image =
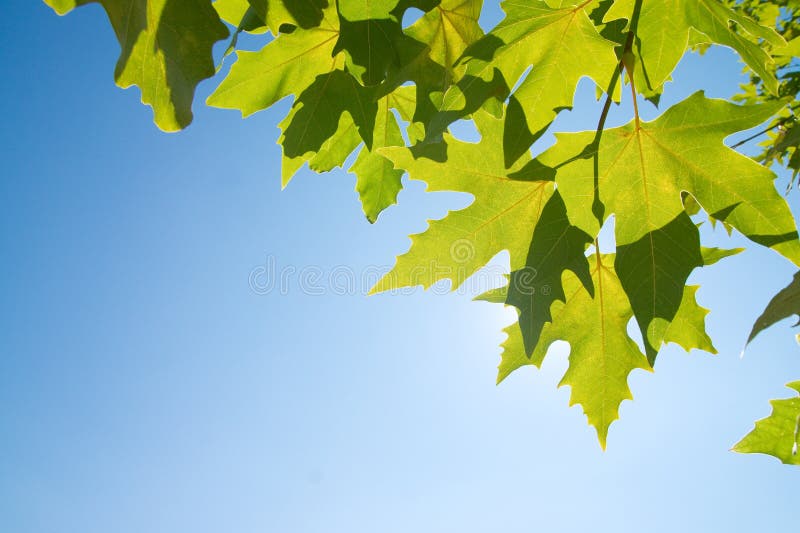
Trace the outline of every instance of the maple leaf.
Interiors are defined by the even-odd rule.
[[[297,149],[287,152],[286,146],[282,146],[281,173],[281,183],[282,189],[286,187],[299,169],[307,162],[311,170],[320,173],[327,172],[335,168],[343,166],[348,157],[363,141],[350,114],[342,112],[339,118],[338,126],[335,132],[329,137],[316,149],[306,144],[304,153]],[[285,132],[292,123],[300,106],[293,106],[289,113],[279,124],[280,131]],[[278,143],[283,143],[283,133]],[[294,127],[299,128],[299,122]]]
[[[226,58],[236,50],[240,34],[244,32],[255,34],[260,34],[270,30],[265,21],[267,4],[266,0],[217,0],[212,4],[221,19],[235,28],[228,45],[217,68],[221,69]],[[256,4],[263,4],[261,12],[256,8]],[[273,33],[277,35],[277,28]]]
[[[268,29],[272,34],[277,36],[282,29],[287,32],[293,31],[297,27],[308,29],[320,25],[324,18],[324,10],[329,4],[329,0],[215,0],[214,6],[222,19],[232,25],[237,26],[246,18],[251,26],[243,29],[252,33],[261,33]]]
[[[318,172],[325,172],[344,165],[347,159],[358,147],[362,146],[354,164],[349,170],[357,176],[356,186],[365,216],[373,224],[382,211],[396,202],[397,195],[402,187],[401,179],[404,172],[394,168],[391,162],[377,152],[379,148],[404,145],[404,139],[392,109],[397,109],[404,120],[409,121],[414,108],[414,88],[409,86],[401,87],[374,102],[372,98],[372,92],[351,80],[348,88],[355,98],[329,84],[323,90],[331,92],[325,100],[337,102],[333,106],[320,104],[302,95],[287,117],[280,124],[283,134],[279,141],[282,145],[282,187],[286,186],[300,167],[307,161],[311,170]],[[302,115],[296,119],[298,111],[309,105],[313,105],[314,120],[320,120],[320,129],[311,131],[311,136],[320,135],[323,139],[336,129],[318,148],[314,143],[304,142],[301,149],[293,145],[291,134],[305,123]],[[365,126],[372,123],[371,148],[365,145],[353,118],[353,113],[360,117],[359,122]],[[331,114],[332,109],[340,109],[339,103],[360,102],[337,116]]]
[[[340,130],[340,119],[345,112],[349,114],[361,138],[368,148],[372,147],[376,116],[378,107],[371,89],[363,87],[348,73],[343,70],[333,70],[320,76],[299,95],[285,124],[280,142],[286,157],[291,158],[317,152],[326,141]]]
[[[694,269],[740,251],[734,250],[702,249],[698,229],[686,213],[682,212],[673,222],[643,237],[637,242],[617,248],[614,267],[627,296],[640,329],[649,363],[653,365],[666,335],[683,302],[686,281]],[[577,275],[591,295],[593,289],[584,252],[592,237],[570,223],[560,193],[556,191],[543,212],[534,232],[530,251],[524,268],[511,274],[506,303],[519,309],[526,354],[530,355],[534,350],[544,323],[551,321],[550,306],[556,300],[564,301],[565,296],[561,284],[561,274],[568,269]]]
[[[453,58],[457,58],[467,47],[484,34],[478,24],[481,2],[477,0],[444,0],[404,31],[411,38],[408,42],[413,46],[403,47],[398,50],[400,67],[388,75],[386,83],[394,88],[410,80],[416,87],[416,107],[412,120],[428,128],[441,109],[443,96],[451,85],[462,77],[464,68],[455,64]],[[439,137],[446,129],[448,122],[435,132]],[[471,111],[477,110],[485,98],[481,95],[481,101]]]
[[[350,171],[357,176],[356,188],[362,204],[362,208],[368,220],[372,223],[376,221],[379,214],[386,208],[395,203],[398,194],[402,187],[401,181],[404,171],[395,169],[392,163],[378,152],[381,148],[393,146],[401,146],[405,144],[400,128],[394,115],[391,110],[393,102],[397,97],[393,93],[379,100],[374,130],[372,147],[363,147]]]
[[[418,41],[426,44],[429,48],[428,57],[434,62],[444,67],[442,71],[445,75],[440,85],[443,92],[459,75],[456,63],[468,46],[475,42],[484,35],[483,31],[478,23],[482,6],[482,0],[442,0],[442,2],[430,11],[426,13],[406,30],[406,34]]]
[[[479,112],[475,120],[482,137],[479,143],[461,142],[446,133],[448,162],[444,163],[424,157],[416,157],[413,149],[397,147],[380,149],[379,153],[393,162],[396,167],[406,169],[411,179],[425,181],[428,191],[459,191],[473,194],[474,202],[467,208],[449,213],[444,219],[431,221],[428,230],[421,234],[412,236],[412,246],[409,252],[398,257],[394,269],[380,280],[370,292],[379,292],[407,286],[421,285],[426,288],[443,279],[451,280],[453,290],[502,250],[509,250],[512,268],[517,269],[522,267],[534,228],[543,208],[553,191],[552,176],[547,174],[545,169],[532,180],[509,179],[509,175],[519,174],[524,169],[526,161],[522,160],[510,169],[505,169],[500,142],[503,121]]]
[[[696,293],[700,286],[687,285],[678,311],[673,319],[664,336],[665,343],[675,343],[688,352],[694,348],[714,354],[718,353],[705,329],[705,318],[709,311],[696,303]],[[530,366],[540,367],[547,352],[547,346],[537,349],[529,356],[526,352],[523,339],[521,325],[515,322],[503,330],[507,337],[501,345],[502,350],[501,361],[498,367],[497,383],[500,383],[516,370],[525,366]],[[488,292],[474,298],[478,301],[484,301],[492,303],[506,303],[509,287],[505,286]],[[553,327],[547,323],[543,328]]]
[[[439,0],[341,0],[337,2],[340,24],[340,34],[333,53],[343,51],[346,57],[347,69],[365,85],[378,85],[402,66],[403,49],[418,48],[423,51],[426,47],[404,32],[401,23],[403,13],[410,7],[415,7],[428,12]]]
[[[781,320],[794,315],[800,315],[800,272],[796,272],[791,283],[776,294],[770,301],[762,313],[755,322],[748,337],[746,345],[748,344],[762,331],[768,328]]]
[[[325,22],[327,16],[326,9],[332,5],[334,0],[248,0],[251,4],[267,23],[272,30],[279,29],[285,24],[307,29],[319,26]]]
[[[537,345],[541,331],[545,324],[551,320],[550,305],[556,300],[565,301],[564,289],[561,282],[562,274],[569,270],[575,274],[590,294],[595,294],[587,260],[585,253],[587,246],[593,242],[592,237],[570,223],[567,217],[566,208],[559,192],[555,191],[544,207],[534,230],[524,268],[511,272],[506,303],[517,307],[520,313],[519,320],[524,341],[526,354],[531,354]]]
[[[216,71],[212,56],[212,45],[228,36],[228,30],[207,0],[189,0],[182,2],[175,0],[44,0],[62,16],[76,7],[95,2],[102,5],[107,14],[121,47],[121,53],[115,69],[115,81],[121,88],[128,88],[135,85],[141,88],[142,102],[153,107],[155,124],[164,131],[178,131],[192,122],[192,106],[195,90],[199,82],[214,75]]]
[[[597,195],[605,208],[605,218],[614,213],[617,245],[629,245],[665,227],[684,211],[681,193],[686,190],[714,218],[727,223],[755,242],[772,248],[800,265],[800,245],[794,220],[785,201],[775,190],[773,173],[761,165],[725,146],[722,141],[730,134],[753,127],[765,121],[781,107],[781,103],[750,106],[738,106],[721,100],[707,99],[701,91],[672,107],[653,122],[632,122],[624,126],[604,131],[599,144],[595,143],[596,132],[556,134],[557,143],[538,158],[542,164],[558,169],[556,179],[572,223],[594,236],[599,230],[599,223],[592,208]],[[595,154],[599,160],[595,170]]]
[[[595,294],[591,295],[582,284],[569,274],[565,275],[564,288],[567,293],[572,293],[564,304],[556,301],[553,307],[554,320],[543,334],[539,347],[541,355],[534,353],[533,359],[542,360],[549,345],[556,340],[566,340],[570,343],[569,366],[560,383],[571,387],[570,405],[581,404],[590,424],[596,429],[601,446],[605,448],[609,425],[618,418],[618,408],[622,401],[633,399],[627,382],[628,376],[635,369],[651,370],[650,366],[636,344],[627,334],[626,327],[632,313],[622,286],[611,265],[613,257],[596,255],[589,259],[594,261],[592,276]]]
[[[401,180],[404,171],[395,169],[391,162],[376,152],[379,148],[404,145],[401,129],[391,109],[396,109],[404,120],[409,121],[414,109],[414,87],[404,86],[381,98],[374,103],[370,100],[363,105],[375,110],[375,116],[371,148],[365,145],[349,111],[340,115],[336,131],[317,150],[311,145],[306,145],[304,154],[296,155],[286,147],[286,133],[295,121],[295,115],[302,106],[295,106],[279,126],[284,133],[279,142],[283,143],[282,170],[282,187],[286,186],[300,167],[307,161],[311,170],[321,173],[344,165],[348,157],[361,146],[361,150],[349,171],[357,176],[356,186],[365,216],[373,224],[384,209],[396,202],[397,195],[402,187]],[[330,110],[325,106],[317,106],[317,111],[325,116]],[[368,95],[367,90],[353,86],[354,91]],[[327,119],[328,129],[336,123],[336,118]],[[371,121],[370,116],[365,116],[362,122]],[[409,126],[410,131],[414,132],[414,126]],[[302,123],[298,120],[294,127]]]
[[[299,27],[307,29],[319,26],[324,19],[325,9],[329,4],[328,0],[216,0],[213,5],[222,19],[230,24],[250,33],[262,33],[268,30],[275,36],[282,30],[287,33]]]
[[[596,428],[601,445],[604,449],[610,424],[618,418],[618,408],[622,401],[633,398],[627,383],[627,377],[634,369],[653,370],[647,359],[627,333],[626,326],[634,312],[613,265],[616,261],[613,254],[598,256],[594,254],[587,259],[591,266],[591,283],[587,283],[572,272],[565,270],[561,281],[566,301],[554,300],[551,306],[552,321],[545,323],[533,352],[529,357],[523,338],[525,326],[521,312],[519,325],[515,323],[504,329],[507,338],[502,345],[502,354],[497,377],[498,384],[519,368],[530,365],[540,367],[552,343],[562,340],[570,344],[569,367],[559,385],[568,385],[572,388],[570,405],[581,404],[590,424]],[[676,343],[686,350],[697,349],[717,353],[705,330],[705,320],[708,310],[698,305],[696,299],[697,286],[685,286],[679,308],[663,335],[664,343]],[[510,285],[482,294],[476,299],[496,303],[507,303]],[[703,255],[710,264],[740,250],[703,249]]]
[[[640,328],[648,360],[653,365],[666,331],[681,305],[686,282],[692,270],[704,264],[700,243],[699,231],[686,212],[682,211],[673,221],[658,229],[650,232],[634,243],[618,246],[615,262],[615,268],[630,302]]]
[[[609,425],[618,418],[618,409],[621,402],[633,398],[627,383],[628,375],[635,369],[652,370],[645,356],[625,330],[633,312],[613,267],[614,255],[593,255],[587,259],[591,265],[590,273],[594,290],[590,293],[583,281],[567,270],[562,277],[563,291],[567,294],[566,302],[555,300],[551,307],[552,321],[544,325],[538,342],[531,356],[527,357],[520,327],[514,324],[505,329],[508,337],[503,346],[503,352],[498,374],[498,383],[520,367],[530,365],[540,367],[551,344],[559,340],[570,343],[569,367],[558,386],[569,385],[571,389],[570,405],[581,404],[590,424],[596,429],[601,446],[605,449]]]
[[[343,83],[350,79],[340,70],[350,62],[335,53],[340,41],[339,17],[332,6],[322,11],[326,17],[320,26],[309,29],[297,29],[286,35],[282,34],[258,52],[242,52],[228,77],[208,100],[211,105],[240,109],[246,115],[268,107],[284,96],[295,94],[299,97],[280,126],[283,132],[282,182],[284,186],[306,161],[314,171],[323,172],[343,165],[348,157],[363,141],[367,141],[351,169],[357,176],[357,188],[366,217],[373,223],[381,211],[396,201],[403,173],[377,153],[376,148],[404,144],[400,128],[391,110],[396,109],[409,121],[424,114],[423,108],[432,109],[430,93],[444,89],[450,78],[444,66],[436,64],[429,56],[431,49],[421,44],[400,49],[399,67],[380,86],[362,88],[355,83]],[[445,0],[436,10],[422,17],[409,28],[409,34],[432,38],[438,59],[446,60],[482,34],[477,24],[480,2],[461,0]],[[370,3],[371,13],[392,18],[411,5],[423,5],[418,2]],[[341,3],[338,11],[354,17],[358,11],[353,5]],[[417,98],[403,85],[408,79],[416,83]],[[443,17],[457,17],[458,24],[443,23]],[[316,71],[320,74],[313,80],[309,76]],[[308,127],[308,120],[316,122],[315,127]]]
[[[695,348],[712,354],[718,353],[705,329],[705,317],[709,314],[709,310],[697,304],[696,294],[700,286],[696,285],[686,285],[684,289],[683,296],[679,308],[667,326],[661,338],[663,343],[675,343],[688,352]],[[726,251],[726,253],[737,253],[741,250]]]
[[[434,104],[429,104],[432,93],[443,92],[458,75],[453,64],[467,46],[482,36],[483,32],[478,24],[482,1],[478,0],[443,0],[406,30],[406,34],[418,41],[427,43],[427,48],[418,51],[416,56],[402,60],[403,66],[398,73],[387,81],[389,88],[412,79],[416,86],[415,90],[408,86],[400,86],[379,101],[372,149],[363,148],[350,171],[357,175],[356,189],[360,197],[364,213],[370,222],[375,222],[380,212],[396,202],[397,195],[402,187],[401,178],[404,172],[394,168],[391,162],[377,152],[382,147],[405,145],[399,126],[390,110],[395,108],[406,122],[424,121],[424,116],[434,108]],[[418,127],[412,124],[409,128],[409,135],[412,140],[423,137]],[[442,67],[431,68],[431,62]]]
[[[263,33],[273,29],[268,27],[265,21],[265,13],[259,13],[249,0],[217,0],[212,4],[219,15],[220,19],[236,28],[231,44],[225,54],[232,52],[238,38],[238,34],[242,31],[255,34]],[[276,36],[278,34],[277,26],[273,31]],[[266,1],[262,0],[265,8],[267,5]]]
[[[770,401],[773,410],[770,416],[756,422],[754,429],[733,447],[734,451],[742,453],[759,453],[774,456],[786,464],[800,465],[800,455],[797,448],[800,444],[800,397]],[[800,381],[796,381],[786,385],[800,394]]]
[[[329,7],[323,10],[324,17],[319,26],[308,28],[298,28],[289,34],[281,34],[258,51],[236,51],[237,59],[227,76],[207,100],[209,106],[240,110],[243,117],[267,108],[287,96],[300,93],[312,84],[319,75],[332,71],[342,65],[342,59],[333,57],[333,50],[339,34],[339,26],[335,8]]]
[[[377,152],[379,148],[404,145],[404,139],[392,109],[396,109],[404,120],[410,121],[415,108],[413,87],[404,86],[377,100],[371,149],[363,144],[363,140],[350,112],[345,112],[340,115],[335,133],[326,139],[317,150],[311,144],[304,145],[305,152],[297,156],[301,150],[287,151],[286,132],[294,122],[297,111],[303,106],[295,106],[279,126],[284,133],[279,142],[283,143],[282,158],[282,186],[285,187],[303,164],[308,162],[310,169],[319,173],[343,166],[350,155],[361,146],[358,156],[349,171],[357,176],[356,186],[365,216],[371,223],[375,222],[382,211],[396,202],[397,195],[402,187],[401,178],[405,172],[394,168],[393,164]],[[331,110],[326,106],[317,106],[316,110],[324,116]],[[328,128],[337,122],[332,116],[327,120]],[[353,86],[354,90],[362,94],[366,91]],[[370,101],[364,103],[365,108],[374,104]],[[301,123],[298,118],[295,128]],[[413,125],[408,128],[415,131]],[[322,136],[329,133],[329,128]],[[368,115],[364,120],[369,121]]]
[[[691,42],[709,42],[730,47],[737,51],[748,66],[764,80],[766,86],[772,93],[777,94],[778,83],[772,67],[774,61],[758,41],[760,39],[776,47],[786,46],[785,40],[772,29],[762,26],[745,16],[729,9],[716,0],[665,0],[658,2],[644,2],[640,0],[616,0],[605,15],[604,20],[628,19],[637,39],[633,50],[638,60],[634,79],[638,87],[660,92],[663,84],[667,81]],[[741,34],[731,28],[731,22],[745,33]],[[699,32],[701,36],[692,38],[692,32]]]
[[[530,72],[521,80],[512,97],[503,134],[505,161],[507,168],[523,154],[533,141],[537,133],[547,127],[561,109],[571,107],[576,87],[581,77],[588,76],[604,89],[609,83],[619,62],[613,50],[617,44],[602,37],[589,17],[589,12],[596,7],[596,0],[552,8],[542,0],[524,2],[506,0],[500,5],[506,14],[505,19],[482,39],[466,50],[463,60],[467,66],[466,75],[489,84],[494,77],[494,68],[501,72],[507,86],[512,88],[531,66]],[[461,93],[467,93],[469,88],[459,88]],[[449,102],[445,110],[454,108]]]

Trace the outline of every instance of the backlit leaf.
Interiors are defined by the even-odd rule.
[[[312,84],[319,75],[329,72],[341,65],[341,59],[333,57],[333,49],[339,34],[335,9],[327,8],[324,12],[326,16],[318,27],[307,29],[299,28],[289,34],[282,34],[258,51],[237,51],[237,59],[228,75],[208,99],[208,104],[217,107],[240,110],[246,116],[269,107],[286,96],[299,94]]]
[[[477,118],[477,126],[483,137],[479,143],[461,142],[447,134],[447,164],[419,155],[414,150],[406,148],[385,148],[379,152],[394,162],[395,166],[407,170],[411,179],[427,182],[429,191],[459,191],[473,194],[474,202],[465,209],[449,213],[444,219],[431,221],[428,230],[421,234],[412,236],[412,246],[409,252],[399,257],[393,270],[378,282],[372,292],[379,292],[407,286],[421,285],[426,288],[443,279],[450,279],[454,289],[502,250],[509,250],[512,268],[517,269],[523,266],[534,227],[553,189],[552,178],[546,170],[536,176],[541,181],[508,179],[510,175],[523,169],[524,160],[507,171],[500,148],[502,121],[481,113]]]
[[[800,271],[794,275],[792,282],[773,297],[756,321],[753,326],[747,340],[748,344],[761,332],[779,321],[794,315],[800,315]]]
[[[770,400],[773,410],[770,416],[756,422],[754,429],[734,446],[733,450],[742,453],[758,453],[772,455],[787,464],[800,465],[800,455],[797,450],[800,445],[800,397],[786,399]],[[787,384],[788,387],[800,394],[800,381]]]
[[[501,5],[507,17],[486,36],[466,51],[467,75],[487,81],[492,79],[495,67],[501,72],[508,87],[513,87],[522,78],[514,92],[504,131],[505,165],[509,166],[527,150],[535,134],[544,128],[553,120],[560,109],[571,107],[576,86],[582,77],[589,77],[602,87],[607,87],[618,64],[614,50],[615,44],[601,36],[587,14],[597,5],[594,1],[554,8],[539,0],[528,1],[506,0]],[[531,71],[523,77],[529,67]]]
[[[634,123],[605,131],[598,149],[590,148],[595,137],[595,132],[557,134],[557,144],[540,157],[541,162],[558,170],[556,179],[572,222],[589,234],[596,234],[600,227],[591,207],[597,193],[605,208],[605,217],[615,214],[617,245],[633,244],[649,233],[663,228],[683,212],[682,191],[689,192],[710,215],[729,224],[755,242],[772,248],[800,265],[800,245],[794,220],[784,199],[777,192],[773,182],[775,175],[763,166],[725,146],[722,141],[730,134],[756,126],[776,112],[780,105],[739,106],[720,100],[707,99],[700,91],[665,112],[662,116],[651,122]],[[599,151],[599,166],[597,177],[592,157]]]
[[[156,124],[164,131],[177,131],[189,125],[192,120],[192,106],[195,90],[199,82],[214,75],[216,71],[211,52],[214,44],[228,36],[227,29],[208,0],[45,0],[60,14],[64,14],[76,7],[95,2],[100,3],[106,12],[122,49],[115,71],[116,82],[122,89],[137,85],[141,90],[143,103],[152,106]]]
[[[606,22],[617,19],[632,19],[638,1],[642,6],[634,28],[637,38],[634,49],[639,59],[637,78],[639,85],[658,91],[677,65],[690,43],[690,33],[693,29],[710,42],[730,47],[736,50],[749,67],[761,77],[772,92],[777,94],[777,82],[772,66],[773,60],[758,42],[759,38],[777,47],[785,45],[785,41],[774,30],[760,25],[743,15],[729,9],[716,0],[664,0],[657,2],[634,0],[616,0],[605,17]],[[730,23],[735,23],[739,31],[733,30]]]

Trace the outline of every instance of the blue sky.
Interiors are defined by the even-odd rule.
[[[768,457],[737,455],[726,450],[770,410],[767,399],[791,395],[782,385],[800,377],[800,356],[787,322],[762,334],[742,360],[738,356],[750,325],[773,293],[790,281],[794,268],[774,253],[756,248],[693,276],[701,304],[712,309],[707,326],[720,353],[716,356],[669,347],[660,354],[655,373],[634,372],[630,380],[635,402],[625,402],[602,453],[579,407],[567,408],[569,390],[555,388],[566,367],[566,349],[553,349],[541,370],[523,369],[496,388],[495,371],[508,312],[489,304],[471,302],[470,294],[337,295],[329,275],[342,265],[358,273],[371,266],[386,267],[409,246],[408,234],[423,231],[427,221],[466,204],[462,195],[425,194],[420,183],[408,183],[396,205],[371,227],[360,212],[352,176],[340,171],[321,176],[304,171],[281,193],[276,125],[289,102],[244,121],[235,113],[200,106],[215,82],[201,84],[194,125],[176,136],[157,131],[136,90],[121,91],[112,84],[117,45],[98,5],[59,18],[37,0],[6,0],[0,35],[4,82],[0,87],[2,178],[0,182],[0,509],[3,530],[15,533],[317,532],[654,531],[787,531],[796,526],[797,470]],[[728,96],[742,76],[734,55],[724,49],[686,59],[676,74],[667,105],[704,86],[710,96]],[[251,272],[272,260],[278,268],[320,269],[324,294],[305,294],[295,276],[286,290],[260,294],[250,288]],[[598,116],[590,84],[580,86],[576,111],[560,123],[564,129],[592,128]],[[631,110],[624,105],[611,116],[611,125],[626,122]],[[743,245],[718,233],[708,236],[721,245]]]

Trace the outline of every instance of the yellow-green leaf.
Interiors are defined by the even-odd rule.
[[[594,1],[554,8],[539,0],[525,2],[506,0],[501,5],[507,17],[481,40],[467,50],[465,54],[468,75],[489,82],[493,77],[495,67],[501,72],[508,87],[513,87],[530,66],[531,70],[521,81],[513,94],[504,134],[505,165],[509,166],[527,151],[535,134],[550,124],[560,109],[571,107],[576,86],[582,77],[590,77],[602,88],[608,87],[618,63],[614,50],[615,43],[602,37],[589,17],[589,13],[599,3]]]
[[[116,82],[122,89],[137,85],[141,90],[143,103],[152,106],[156,125],[164,131],[178,131],[192,122],[192,106],[195,90],[199,82],[214,75],[216,71],[212,55],[212,45],[229,34],[209,0],[187,0],[180,2],[173,0],[45,0],[60,14],[64,14],[76,7],[94,2],[100,3],[106,12],[122,49],[115,71]]]
[[[776,294],[770,301],[762,313],[755,322],[747,339],[748,344],[761,332],[781,320],[796,315],[800,315],[800,272],[796,272],[792,282]]]
[[[542,163],[558,169],[556,179],[572,222],[589,234],[597,234],[599,223],[592,209],[596,193],[605,207],[605,217],[615,214],[617,245],[631,244],[667,225],[683,212],[682,191],[689,192],[712,217],[728,223],[753,241],[771,247],[800,266],[800,245],[794,220],[785,200],[776,190],[774,184],[775,175],[763,166],[725,146],[722,141],[732,133],[753,127],[765,121],[781,107],[780,103],[768,105],[739,106],[720,100],[706,98],[700,91],[665,112],[662,116],[651,122],[633,123],[605,131],[598,146],[594,146],[595,132],[557,134],[557,144],[539,158]],[[596,153],[599,161],[597,171],[593,157]]]
[[[758,453],[772,455],[786,464],[800,465],[800,455],[797,450],[800,445],[800,397],[786,399],[770,400],[773,410],[770,416],[756,422],[754,429],[734,446],[733,450],[742,453]],[[788,387],[800,394],[800,381],[787,384]]]
[[[368,220],[372,223],[376,222],[378,216],[385,208],[396,203],[397,195],[402,187],[401,182],[403,171],[394,168],[393,163],[378,152],[381,148],[393,146],[404,146],[404,141],[399,126],[391,110],[394,95],[390,94],[378,101],[372,148],[364,146],[350,171],[357,175],[356,189],[359,195],[364,213]]]
[[[637,0],[616,0],[603,20],[633,19],[632,27],[637,37],[634,49],[639,60],[636,79],[638,85],[658,91],[677,65],[690,43],[690,34],[693,29],[703,35],[703,40],[735,49],[750,68],[762,78],[770,91],[777,95],[778,83],[772,66],[773,61],[758,40],[764,41],[776,47],[785,46],[785,41],[773,29],[762,26],[745,16],[729,9],[717,0],[663,0],[658,2]],[[637,2],[642,4],[640,12],[634,20],[634,12]],[[740,30],[732,29],[731,22]]]
[[[523,171],[525,160],[521,161],[509,170],[505,169],[500,142],[502,120],[480,113],[475,120],[483,139],[478,143],[461,142],[447,134],[447,164],[422,156],[415,150],[404,148],[384,148],[379,152],[392,161],[396,167],[408,171],[410,178],[426,182],[430,191],[461,191],[473,194],[474,202],[465,209],[449,213],[444,219],[431,221],[427,232],[412,236],[412,246],[409,252],[399,257],[393,270],[377,283],[372,292],[385,291],[400,287],[420,285],[426,288],[443,279],[450,279],[454,289],[499,252],[506,250],[510,252],[512,269],[518,269],[523,266],[533,230],[541,212],[553,190],[552,175],[534,172],[535,178],[546,181],[509,179],[509,175]]]
[[[324,10],[325,17],[319,26],[307,29],[299,28],[288,34],[281,34],[257,52],[237,51],[237,59],[228,75],[208,100],[208,104],[215,107],[241,110],[243,117],[264,109],[287,96],[299,94],[313,83],[317,76],[331,71],[341,65],[341,59],[333,58],[333,49],[339,34],[335,8],[329,7]]]

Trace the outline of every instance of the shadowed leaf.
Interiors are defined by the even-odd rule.
[[[115,71],[116,84],[125,89],[136,84],[141,90],[143,103],[152,106],[156,125],[164,131],[178,131],[192,122],[192,106],[195,90],[199,82],[214,75],[216,71],[212,53],[213,44],[228,36],[228,30],[208,0],[45,0],[61,15],[76,7],[95,2],[103,5],[122,49]]]

